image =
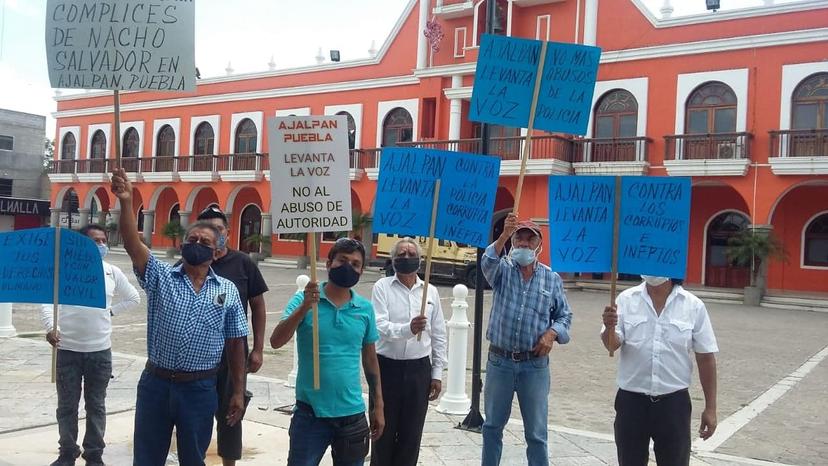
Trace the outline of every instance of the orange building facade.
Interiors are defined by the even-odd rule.
[[[694,16],[672,17],[669,0],[656,16],[638,0],[413,0],[407,5],[385,44],[368,59],[199,80],[196,92],[187,94],[125,92],[121,98],[121,134],[115,136],[111,92],[57,97],[56,159],[51,166],[53,225],[68,217],[80,225],[93,221],[113,222],[125,207],[138,214],[145,240],[157,248],[172,244],[162,233],[167,222],[191,223],[200,211],[214,203],[231,215],[230,246],[249,251],[245,238],[255,234],[272,235],[266,119],[275,116],[348,113],[352,141],[350,177],[353,209],[364,218],[372,217],[381,146],[405,145],[477,152],[480,126],[468,120],[479,36],[485,23],[486,1],[497,1],[497,34],[596,45],[603,49],[588,132],[585,137],[535,132],[519,212],[548,226],[547,176],[579,174],[693,177],[688,283],[740,289],[750,280],[747,270],[730,266],[725,250],[728,237],[753,224],[772,229],[784,243],[789,259],[769,264],[769,289],[828,292],[828,0],[805,0]],[[513,205],[524,129],[493,127],[490,153],[503,159],[494,216],[494,232]],[[134,205],[122,207],[108,191],[108,176],[114,156],[114,136],[122,139],[122,163],[135,183]],[[273,235],[270,248],[274,255],[303,255],[304,242],[297,238]],[[421,34],[428,19],[436,19],[445,35],[434,52]],[[367,243],[372,237],[369,222],[355,232]],[[320,248],[323,255],[337,235],[325,234]]]

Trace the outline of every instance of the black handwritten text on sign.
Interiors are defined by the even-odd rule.
[[[190,0],[121,0],[117,1],[97,0],[48,0],[46,20],[46,46],[49,75],[52,87],[61,88],[178,91],[195,91],[194,28],[194,2]]]
[[[53,303],[54,258],[55,228],[38,228],[4,233],[0,233],[0,247],[10,253],[0,255],[0,302]],[[58,303],[100,308],[106,308],[102,261],[97,248],[92,240],[71,230],[63,229],[61,233]]]
[[[441,183],[436,222],[435,234],[437,238],[478,246],[486,246],[488,242],[499,173],[500,159],[495,157],[447,151],[405,148],[387,148],[382,151],[374,216],[373,231],[378,232],[416,236],[429,236],[435,181],[439,178]]]

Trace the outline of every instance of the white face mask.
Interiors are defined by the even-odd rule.
[[[645,275],[641,275],[642,279],[649,285],[655,287],[661,285],[669,280],[669,277],[661,277]]]

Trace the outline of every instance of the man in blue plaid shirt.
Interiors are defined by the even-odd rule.
[[[182,247],[183,264],[175,267],[157,260],[140,240],[133,211],[132,186],[123,169],[117,168],[112,177],[112,191],[124,206],[119,225],[125,248],[133,263],[135,273],[148,298],[147,331],[147,364],[138,384],[134,436],[134,466],[164,466],[169,451],[172,429],[176,429],[178,459],[181,466],[203,466],[213,429],[213,418],[218,406],[215,376],[225,347],[234,389],[225,420],[230,425],[237,424],[244,410],[245,368],[244,342],[248,333],[246,318],[236,286],[213,272],[210,265],[216,256],[219,234],[215,226],[206,222],[195,223],[187,229]]]
[[[571,314],[560,276],[537,259],[541,246],[542,235],[537,225],[529,220],[518,223],[514,214],[509,214],[505,220],[503,233],[486,250],[480,267],[493,290],[493,304],[486,337],[490,342],[484,393],[485,421],[482,428],[483,440],[482,465],[487,466],[498,465],[501,457],[503,429],[510,417],[513,397],[517,394],[525,432],[527,463],[531,466],[545,466],[549,464],[547,442],[548,395],[550,388],[549,354],[555,341],[561,344],[568,343]],[[510,239],[512,247],[508,256],[501,257],[506,244]]]

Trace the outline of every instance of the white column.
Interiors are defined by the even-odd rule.
[[[0,303],[0,338],[8,338],[17,336],[16,330],[12,323],[12,303]]]
[[[190,217],[192,213],[191,211],[179,211],[180,225],[183,229],[186,229],[190,224]]]
[[[428,13],[430,2],[430,0],[419,0],[419,26],[417,30],[417,35],[418,39],[417,45],[416,68],[421,69],[425,68],[427,63],[428,49],[428,42],[423,32],[426,28],[426,24],[428,20]]]
[[[442,413],[462,415],[469,412],[471,401],[466,393],[466,371],[468,336],[469,329],[471,325],[467,316],[468,304],[466,300],[470,291],[465,285],[459,284],[453,288],[452,316],[447,325],[449,334],[448,341],[448,374],[446,390],[440,400],[437,411]]]
[[[61,208],[50,208],[50,226],[54,228],[59,226],[61,212]]]
[[[79,223],[78,228],[82,228],[86,226],[90,223],[91,209],[87,209],[83,208],[82,209],[78,209],[78,211],[80,219]]]
[[[453,98],[450,102],[450,110],[449,129],[448,140],[460,140],[462,116],[462,100],[458,98]],[[462,75],[454,75],[452,78],[452,89],[458,89],[462,87]]]
[[[144,210],[143,213],[143,240],[146,246],[150,248],[152,247],[152,232],[154,225],[154,211]]]
[[[586,0],[584,14],[585,12],[584,27],[584,37],[583,39],[584,45],[596,45],[597,37],[598,4],[599,0]]]
[[[261,244],[262,252],[268,257],[272,256],[272,214],[269,212],[262,212],[262,227],[261,235],[271,240],[270,244]]]
[[[295,334],[294,333],[293,343],[294,341],[293,350],[293,366],[291,371],[288,375],[287,379],[284,385],[288,387],[295,387],[298,370],[298,342]],[[310,282],[310,278],[306,275],[299,275],[296,280],[297,291],[303,291],[306,285]]]

